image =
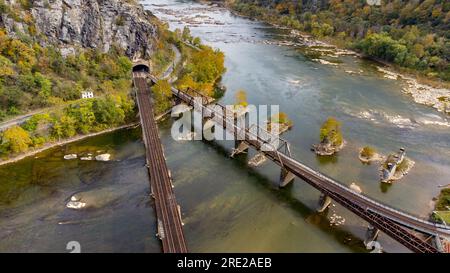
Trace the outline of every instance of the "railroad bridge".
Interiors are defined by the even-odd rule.
[[[274,136],[258,126],[247,128],[239,126],[236,116],[227,112],[227,108],[218,103],[212,103],[199,95],[202,99],[194,99],[198,95],[194,92],[184,92],[171,87],[172,93],[178,103],[183,103],[200,111],[203,117],[203,122],[213,123],[238,137],[235,144],[235,153],[241,153],[252,147],[281,167],[279,186],[283,187],[292,182],[296,176],[321,192],[318,211],[324,211],[333,201],[341,205],[369,223],[365,240],[366,245],[376,240],[380,230],[414,252],[423,253],[431,253],[446,252],[442,242],[448,242],[450,238],[450,227],[423,219],[381,203],[361,193],[356,192],[336,180],[308,167],[295,159],[291,154],[289,143],[278,136]],[[144,140],[147,150],[147,164],[149,170],[152,193],[155,198],[159,233],[163,243],[163,252],[183,252],[187,251],[183,234],[180,210],[172,190],[170,174],[165,163],[163,151],[158,135],[158,130],[153,115],[149,86],[155,84],[157,79],[148,73],[148,66],[137,64],[133,70],[133,77],[143,130]]]
[[[150,68],[145,64],[140,63],[133,66],[133,82],[135,89],[136,99],[139,109],[144,142],[146,150],[146,167],[147,165],[150,180],[151,194],[155,200],[155,205],[157,220],[158,237],[161,239],[163,251],[167,253],[186,253],[187,249],[182,227],[181,213],[180,208],[176,201],[170,172],[167,166],[163,148],[159,136],[158,129],[154,115],[151,97],[150,88],[147,81],[147,76]]]

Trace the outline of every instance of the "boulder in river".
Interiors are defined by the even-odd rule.
[[[67,154],[69,155],[64,155],[64,159],[66,160],[70,160],[75,159],[77,158],[77,154]]]
[[[352,183],[350,186],[350,188],[351,190],[356,192],[358,193],[362,193],[362,189],[355,183]]]
[[[118,192],[112,187],[103,187],[105,188],[96,189],[88,191],[82,192],[77,193],[72,196],[70,200],[66,205],[67,208],[78,210],[90,208],[101,208],[106,206],[110,204],[119,199],[122,193]]]
[[[107,153],[105,154],[98,155],[94,158],[98,161],[110,161],[111,155]]]

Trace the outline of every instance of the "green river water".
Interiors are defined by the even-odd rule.
[[[275,104],[293,120],[294,128],[282,136],[291,143],[294,157],[348,185],[355,181],[364,193],[387,204],[426,218],[433,208],[431,200],[439,191],[438,185],[450,183],[450,124],[448,118],[429,107],[417,104],[401,91],[403,83],[384,78],[376,69],[376,64],[351,56],[338,57],[341,63],[337,66],[318,63],[306,55],[303,47],[282,44],[295,41],[288,31],[233,15],[225,9],[187,1],[165,0],[141,1],[156,16],[170,23],[171,29],[189,24],[194,35],[202,38],[203,42],[225,52],[227,71],[222,81],[227,90],[220,102],[232,104],[236,90],[245,88],[250,104]],[[0,252],[67,252],[66,245],[69,241],[79,241],[83,252],[161,252],[161,247],[156,235],[156,221],[146,172],[144,150],[140,129],[136,128],[110,133],[52,149],[14,164],[0,167]],[[336,204],[325,214],[315,213],[319,192],[298,179],[285,189],[278,189],[279,167],[269,162],[258,168],[247,167],[247,161],[255,152],[230,160],[231,142],[174,141],[170,133],[172,119],[160,123],[160,134],[174,182],[177,200],[182,208],[184,228],[189,250],[193,252],[366,252],[362,242],[368,224]],[[358,161],[358,149],[369,144],[385,154],[405,146],[409,156],[417,163],[405,178],[389,186],[379,183],[378,164],[364,165]],[[326,158],[316,157],[309,148],[318,141],[320,126],[329,115],[342,120],[344,137],[348,143],[340,155]],[[92,190],[103,203],[97,208],[78,211],[64,207],[73,193]],[[111,153],[114,160],[107,162],[63,160],[65,154],[105,153]],[[408,252],[405,248],[382,233],[379,240],[387,252]],[[331,220],[336,214],[345,218],[345,224],[333,225]],[[348,74],[346,70],[363,71],[357,75]],[[204,24],[195,23],[201,17]]]

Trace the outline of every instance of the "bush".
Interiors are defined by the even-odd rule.
[[[18,153],[25,152],[28,148],[31,143],[32,145],[32,141],[28,132],[18,126],[13,126],[4,131],[2,137],[2,143],[7,150],[13,153]]]
[[[236,99],[235,105],[237,105],[245,107],[248,105],[247,99],[247,95],[245,91],[243,90],[238,90],[235,96],[235,101]]]
[[[360,156],[361,154],[361,157],[369,158],[373,157],[376,153],[376,150],[374,148],[368,146],[364,147],[361,151]]]
[[[434,208],[437,210],[443,211],[448,210],[448,208],[446,208],[450,206],[450,188],[445,189],[441,190],[441,192],[436,203],[436,207]]]
[[[325,142],[331,143],[331,144],[335,146],[339,146],[342,145],[343,141],[343,137],[341,131],[341,123],[334,118],[333,117],[329,117],[326,122],[322,125],[320,132],[320,141],[324,143]]]
[[[168,82],[167,80],[160,80],[156,82],[156,83],[152,88],[154,100],[155,114],[159,114],[163,113],[172,107],[171,98],[172,97],[171,86]]]

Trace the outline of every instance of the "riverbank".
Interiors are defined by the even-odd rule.
[[[15,163],[26,158],[33,156],[44,151],[55,147],[64,145],[85,139],[103,134],[112,132],[123,129],[131,128],[140,124],[138,123],[133,123],[124,125],[108,129],[98,132],[88,134],[84,135],[80,135],[67,139],[54,142],[47,143],[39,148],[28,151],[26,153],[20,154],[6,160],[0,160],[0,166]]]
[[[304,46],[313,52],[323,54],[323,57],[332,57],[336,58],[343,55],[350,55],[359,58],[367,59],[374,62],[379,72],[384,73],[386,78],[402,81],[402,92],[410,96],[413,100],[416,103],[432,107],[442,113],[450,114],[450,82],[424,75],[421,71],[408,69],[379,59],[374,57],[365,55],[359,52],[355,51],[350,47],[343,44],[342,40],[331,37],[318,38],[314,37],[309,33],[300,31],[298,29],[281,24],[275,20],[267,20],[263,18],[251,16],[245,13],[240,12],[233,8],[233,6],[225,2],[207,1],[202,0],[198,2],[207,3],[212,7],[219,6],[227,9],[234,15],[266,23],[277,28],[291,30],[291,36],[295,37],[300,41],[299,45]],[[331,65],[337,67],[340,63],[330,62],[331,60],[314,57],[312,60],[322,64]],[[361,74],[361,71],[348,71],[349,74]],[[297,43],[288,43],[285,45],[297,45]]]

